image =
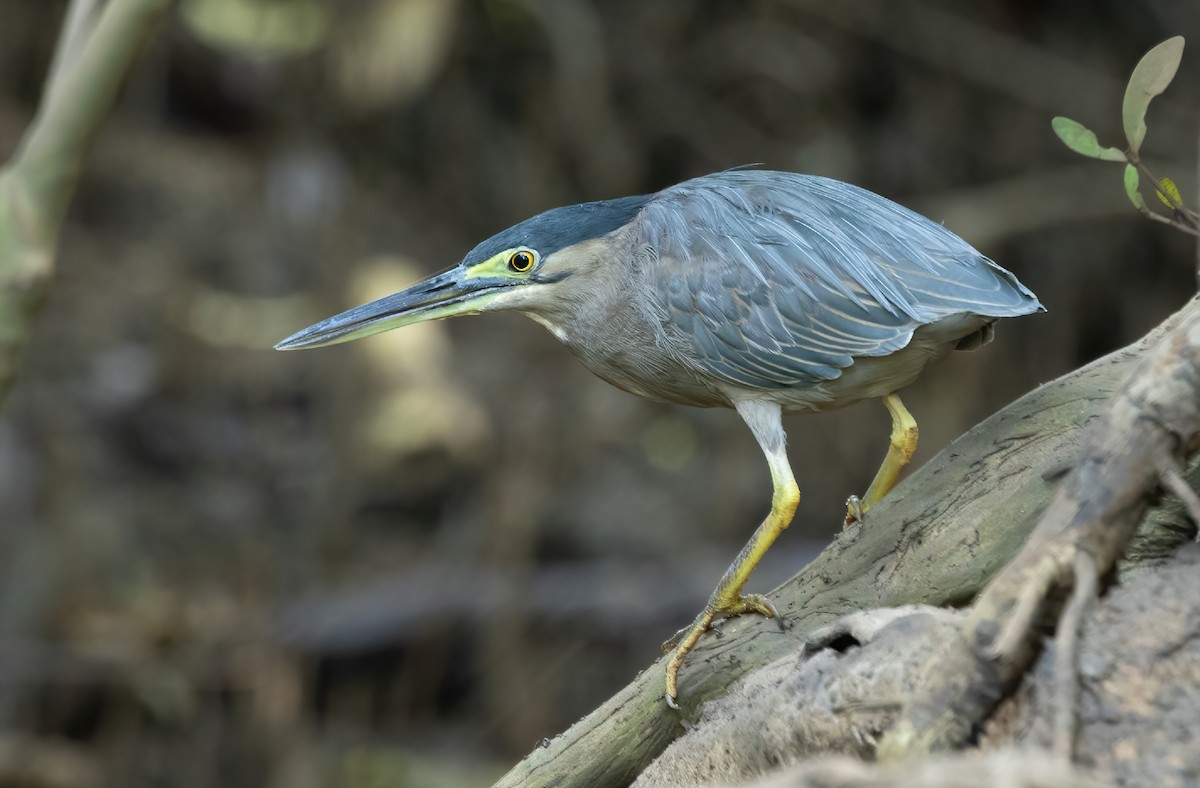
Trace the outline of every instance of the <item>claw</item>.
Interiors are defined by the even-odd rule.
[[[764,595],[760,594],[741,595],[735,604],[720,612],[726,618],[736,615],[740,615],[748,613],[757,613],[768,618],[773,618],[782,625],[782,619],[773,603]]]
[[[865,511],[862,500],[856,495],[851,495],[846,499],[847,512],[843,525],[843,530],[857,523],[861,523],[865,521]]]

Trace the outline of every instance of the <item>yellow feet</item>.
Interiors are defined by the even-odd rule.
[[[662,645],[664,654],[670,653],[666,671],[666,702],[672,708],[677,709],[678,674],[685,657],[694,647],[705,632],[712,628],[716,619],[751,613],[759,614],[769,618],[775,618],[783,629],[783,621],[774,605],[765,596],[758,594],[740,595],[726,602],[715,601],[715,597],[706,605],[705,609],[689,627],[685,627]]]
[[[668,705],[677,709],[678,679],[684,660],[716,620],[749,613],[753,613],[776,619],[783,629],[783,622],[775,607],[762,595],[741,593],[753,569],[781,532],[788,527],[797,507],[800,495],[787,460],[780,405],[765,401],[736,401],[734,406],[751,429],[764,452],[771,470],[774,489],[771,512],[726,572],[702,612],[690,626],[681,630],[664,645],[664,653],[668,653],[665,681],[665,697]],[[892,393],[882,399],[892,418],[892,430],[888,453],[863,499],[852,496],[847,502],[846,526],[862,520],[865,512],[885,496],[896,484],[900,474],[915,452],[918,438],[918,427],[896,393]]]
[[[917,424],[896,393],[892,393],[882,399],[892,418],[892,429],[888,451],[875,477],[862,499],[852,495],[847,501],[847,512],[844,522],[844,528],[861,521],[866,511],[879,502],[896,484],[903,469],[907,466],[917,447],[919,433]]]

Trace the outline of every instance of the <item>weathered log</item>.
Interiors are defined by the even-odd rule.
[[[1065,588],[1085,589],[1067,609],[1078,610],[1094,592],[1096,579],[1111,572],[1168,476],[1178,479],[1180,465],[1200,448],[1200,303],[1193,299],[1134,368],[1098,421],[1088,429],[1078,462],[1068,474],[1021,552],[991,581],[971,610],[959,637],[931,655],[926,671],[931,680],[912,698],[904,716],[880,743],[880,757],[896,757],[960,747],[1011,686],[1023,676],[1039,652],[1040,620],[1058,616]],[[1074,686],[1073,655],[1078,616],[1067,616],[1057,638],[1057,648],[1067,650],[1059,676],[1069,690]],[[1069,758],[1073,702],[1059,725],[1058,753]]]
[[[968,603],[1021,548],[1053,496],[1057,482],[1077,461],[1083,429],[1094,421],[1143,353],[1179,324],[1194,301],[1141,340],[1032,391],[956,440],[899,486],[862,523],[840,534],[826,551],[770,595],[786,619],[787,631],[781,634],[772,622],[753,619],[729,621],[720,637],[708,635],[690,657],[680,678],[680,697],[683,719],[694,719],[700,704],[723,693],[734,680],[801,647],[814,631],[853,611],[910,604],[952,605]],[[498,782],[497,786],[627,786],[683,729],[680,717],[662,702],[662,666],[658,662],[595,711],[530,754]]]
[[[952,754],[898,761],[875,761],[878,742],[904,711],[904,701],[941,682],[942,674],[928,671],[929,658],[960,638],[969,610],[912,606],[855,612],[816,634],[804,653],[787,655],[737,681],[725,695],[705,705],[700,721],[642,772],[633,788],[672,788],[700,786],[818,784],[852,788],[891,784],[1034,788],[1089,783],[1089,776],[1105,785],[1185,785],[1200,769],[1200,755],[1189,734],[1200,726],[1200,619],[1194,612],[1200,594],[1200,544],[1179,545],[1193,534],[1195,525],[1169,501],[1158,510],[1184,529],[1175,531],[1175,549],[1168,558],[1123,568],[1120,581],[1087,617],[1079,649],[1080,697],[1066,708],[1080,720],[1074,764],[1052,750],[1059,740],[1061,670],[1057,665],[1067,652],[1056,638],[1023,681],[979,727],[983,741]],[[1200,468],[1193,467],[1189,482],[1200,481]],[[1004,753],[997,762],[979,751]],[[1160,525],[1148,517],[1143,529]],[[984,762],[1003,769],[989,773]]]

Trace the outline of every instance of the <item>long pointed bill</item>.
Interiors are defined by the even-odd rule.
[[[456,267],[422,281],[403,291],[341,313],[302,330],[275,345],[276,350],[292,350],[318,347],[350,341],[419,322],[479,312],[513,282],[501,279],[479,278],[463,279],[463,269]]]

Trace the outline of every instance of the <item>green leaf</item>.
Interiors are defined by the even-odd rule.
[[[1127,164],[1124,175],[1124,182],[1125,190],[1130,200],[1137,209],[1142,212],[1149,212],[1143,198],[1138,190],[1139,182],[1139,173],[1135,166],[1131,164]]]
[[[1174,209],[1182,209],[1183,205],[1180,193],[1175,183],[1168,177],[1163,177],[1158,179],[1157,184],[1156,194],[1161,202],[1168,207]]]
[[[1064,144],[1073,151],[1082,155],[1094,158],[1111,161],[1127,161],[1123,151],[1113,147],[1101,147],[1094,132],[1076,121],[1067,117],[1057,116],[1052,119],[1052,129]]]
[[[1165,90],[1174,77],[1181,60],[1184,47],[1184,37],[1176,36],[1159,44],[1146,53],[1135,68],[1126,89],[1122,111],[1124,131],[1132,152],[1137,154],[1147,131],[1145,117],[1150,101]]]

